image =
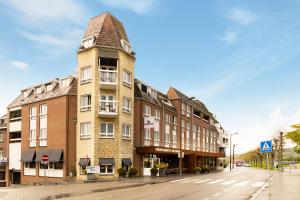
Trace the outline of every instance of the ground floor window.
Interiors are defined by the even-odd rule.
[[[108,165],[101,165],[100,163],[100,174],[113,174],[114,172],[114,168],[112,164]]]
[[[44,176],[46,175],[48,177],[63,177],[63,161],[59,161],[61,162],[51,162],[47,164],[40,163],[39,170],[39,176]]]
[[[31,176],[35,176],[36,174],[36,163],[34,162],[24,162],[24,175]]]

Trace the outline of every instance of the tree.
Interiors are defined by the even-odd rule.
[[[295,129],[294,130],[286,133],[285,137],[288,139],[289,139],[295,143],[296,145],[296,147],[294,149],[295,152],[299,154],[300,154],[300,124],[298,124],[290,126]]]

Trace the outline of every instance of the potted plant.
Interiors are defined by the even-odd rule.
[[[136,175],[138,171],[136,168],[130,168],[128,174],[129,177],[137,176]]]
[[[159,176],[165,176],[165,172],[168,167],[168,163],[161,162],[161,163],[156,164],[156,168],[160,169],[159,170]]]
[[[209,168],[206,166],[202,166],[201,168],[201,172],[205,174],[208,173],[209,173]]]
[[[195,170],[196,174],[200,174],[201,170],[201,167],[196,167]]]
[[[151,176],[155,176],[154,177],[157,175],[158,169],[156,167],[154,167],[150,169],[151,175]]]
[[[123,177],[126,178],[127,172],[125,168],[119,168],[117,171],[119,175],[119,177]]]

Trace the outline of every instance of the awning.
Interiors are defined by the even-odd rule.
[[[34,161],[39,162],[43,161],[42,160],[43,155],[48,155],[49,160],[47,161],[52,162],[60,162],[61,160],[62,155],[63,151],[62,149],[41,149],[43,150],[38,150],[36,156],[36,160]]]
[[[113,158],[99,158],[99,164],[102,165],[114,165],[115,163]]]
[[[122,164],[126,166],[128,166],[132,165],[132,163],[131,159],[127,158],[123,158],[122,160]]]
[[[90,158],[80,158],[78,164],[81,166],[88,166],[90,162]]]
[[[35,151],[34,149],[29,149],[27,150],[22,152],[21,157],[21,161],[26,162],[30,162],[34,161]]]

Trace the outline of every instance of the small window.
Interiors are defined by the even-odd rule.
[[[81,41],[81,46],[85,48],[88,48],[92,46],[94,42],[94,37],[93,36],[91,37],[86,38]]]
[[[160,120],[160,110],[156,109],[155,112],[155,118],[156,120]]]
[[[30,111],[29,117],[35,117],[37,113],[36,112],[36,107],[30,107],[29,113]]]
[[[170,123],[170,121],[171,119],[169,114],[165,114],[165,123]]]
[[[151,107],[147,105],[145,105],[144,110],[144,115],[147,116],[151,116]]]
[[[41,87],[37,87],[35,90],[36,95],[37,94],[41,94],[42,92],[42,91]]]
[[[69,78],[64,78],[66,79],[61,79],[61,88],[64,88],[69,86]]]
[[[122,139],[130,140],[131,138],[131,126],[126,124],[123,124],[122,127]]]
[[[85,123],[81,123],[80,126],[80,139],[87,139],[91,138],[91,123],[89,122],[83,122]]]
[[[127,85],[131,85],[131,73],[128,71],[123,71],[123,82]]]
[[[80,111],[87,111],[91,110],[91,95],[82,95],[81,98],[81,102]]]
[[[130,113],[131,111],[131,104],[130,106],[131,103],[130,98],[126,97],[124,97],[123,100],[123,111],[127,113]]]
[[[91,82],[92,74],[91,67],[86,67],[82,69],[81,70],[81,81],[82,85],[83,83],[87,83]]]
[[[52,84],[47,84],[46,86],[46,90],[47,92],[52,91],[53,87],[52,88]]]
[[[100,123],[100,138],[113,138],[114,136],[114,127],[113,123]]]
[[[148,127],[146,130],[145,128],[145,134],[144,138],[148,140],[150,140],[151,139],[150,130]]]
[[[47,115],[47,105],[41,105],[40,108],[40,115]]]
[[[124,50],[125,51],[129,53],[132,53],[132,48],[130,44],[123,39],[121,39],[121,43]]]
[[[173,116],[173,124],[176,125],[177,125],[177,117],[175,116]]]
[[[114,168],[112,164],[104,165],[100,164],[100,174],[113,174],[114,172]]]
[[[27,98],[28,96],[28,91],[26,90],[22,92],[22,94],[23,98]]]

